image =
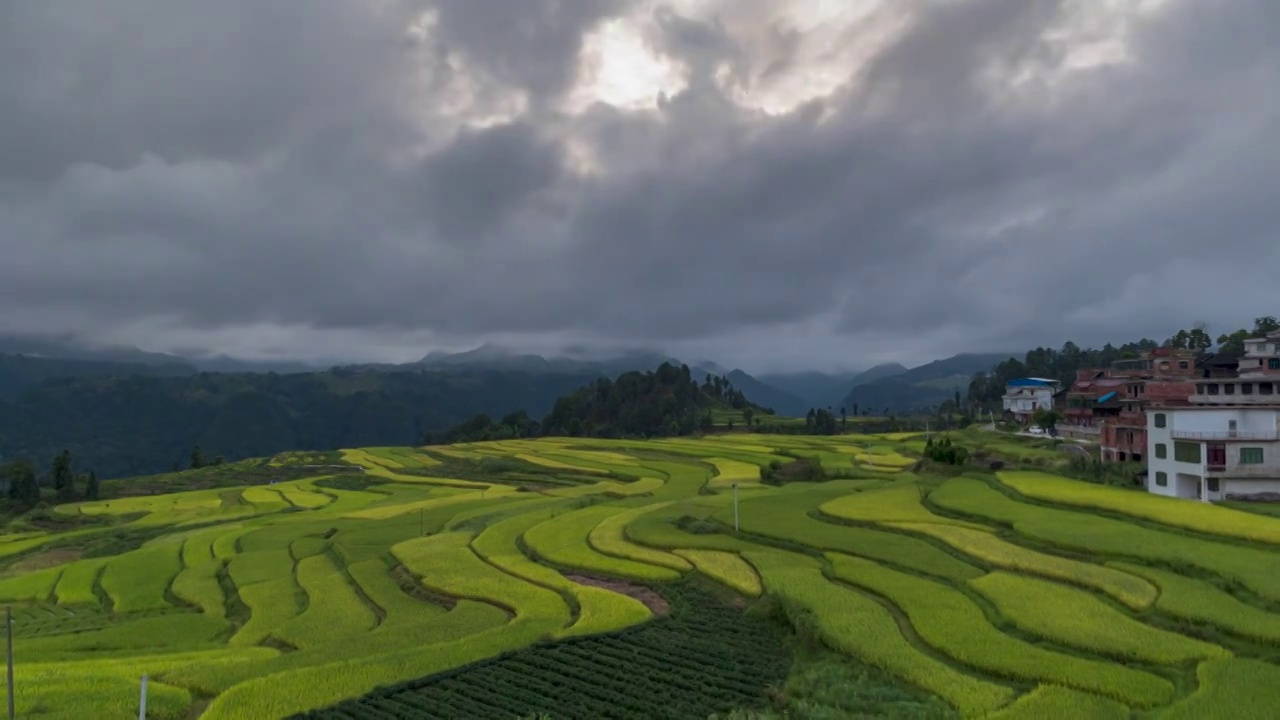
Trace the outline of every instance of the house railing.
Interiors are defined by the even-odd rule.
[[[1231,464],[1223,466],[1209,466],[1205,469],[1208,473],[1222,477],[1230,477],[1260,479],[1275,479],[1280,480],[1280,467],[1273,464]]]
[[[1212,431],[1193,431],[1174,429],[1170,433],[1174,439],[1189,440],[1228,440],[1251,441],[1273,441],[1280,440],[1280,433],[1274,430],[1250,431],[1236,431],[1232,430]]]

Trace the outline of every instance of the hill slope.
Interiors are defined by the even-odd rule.
[[[263,473],[250,478],[216,469],[174,474],[209,481],[198,490],[54,505],[14,521],[0,553],[0,601],[12,608],[17,718],[123,718],[137,712],[138,676],[149,676],[148,718],[207,720],[399,718],[741,718],[762,709],[778,717],[1023,718],[1272,718],[1280,671],[1273,647],[1280,639],[1280,518],[1022,470],[987,473],[986,461],[943,476],[927,464],[907,472],[926,445],[900,436],[788,437],[735,434],[713,438],[624,441],[551,438],[442,447],[372,447],[343,453],[289,453],[241,466]],[[1068,456],[1039,442],[973,429],[949,436],[975,449],[992,443],[1005,458],[1070,468]],[[822,481],[787,481],[775,464],[800,456]],[[662,370],[652,387],[689,388],[691,383]],[[1238,598],[1211,578],[1228,578],[1249,594]]]
[[[428,431],[445,429],[477,413],[503,414],[521,408],[537,414],[547,413],[558,398],[596,379],[595,373],[532,374],[518,371],[449,370],[359,372],[339,369],[327,372],[286,375],[258,374],[199,374],[180,377],[139,376],[56,380],[25,389],[17,399],[0,402],[0,461],[24,456],[42,467],[64,448],[104,478],[160,472],[185,461],[196,444],[208,455],[234,459],[272,454],[291,449],[321,450],[368,445],[413,444]]]
[[[843,405],[851,409],[857,407],[860,413],[870,412],[876,414],[886,412],[900,414],[930,409],[953,397],[957,391],[963,396],[967,393],[969,380],[974,373],[991,371],[996,364],[1007,358],[1007,354],[962,354],[931,362],[911,369],[857,385],[844,396]]]

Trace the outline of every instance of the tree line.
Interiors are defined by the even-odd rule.
[[[32,507],[42,501],[42,485],[50,487],[57,502],[62,503],[84,500],[98,500],[100,493],[100,485],[95,471],[91,469],[85,474],[74,473],[71,453],[64,449],[54,457],[47,472],[40,476],[33,464],[27,459],[17,459],[0,466],[0,480],[3,484],[8,499],[20,507]]]
[[[664,363],[654,371],[625,373],[614,379],[600,378],[556,400],[550,412],[539,422],[523,410],[510,413],[497,420],[483,413],[477,414],[442,433],[426,433],[423,444],[440,444],[554,436],[612,438],[636,437],[640,438],[688,435],[713,425],[713,410],[739,410],[746,417],[773,413],[772,409],[755,405],[725,377],[707,375],[701,384],[694,379],[688,366]]]

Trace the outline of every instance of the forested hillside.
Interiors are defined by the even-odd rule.
[[[181,376],[195,374],[197,369],[184,363],[150,363],[109,361],[63,358],[34,357],[17,354],[0,354],[0,400],[11,400],[17,397],[26,389],[50,380],[77,377],[104,377],[137,375],[152,376]]]
[[[222,456],[227,460],[274,454],[283,451],[417,443],[426,432],[443,430],[480,411],[497,416],[522,408],[538,416],[549,411],[556,400],[595,379],[595,373],[547,374],[465,370],[365,372],[337,369],[327,372],[300,374],[200,374],[181,377],[142,376],[53,380],[25,389],[18,398],[0,402],[0,462],[25,457],[41,467],[66,448],[81,466],[94,468],[102,478],[162,472],[186,463],[194,446],[199,445],[208,457]]]
[[[694,378],[688,366],[663,363],[656,371],[624,373],[615,380],[601,378],[557,400],[551,412],[539,423],[524,412],[513,413],[496,421],[483,414],[477,415],[443,433],[428,434],[425,443],[455,443],[546,436],[615,438],[624,437],[654,437],[688,435],[699,429],[711,429],[714,410],[725,409],[744,411],[747,416],[773,414],[773,410],[754,404],[726,378],[708,375],[700,385]]]

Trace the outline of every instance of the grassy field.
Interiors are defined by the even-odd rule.
[[[1261,509],[1172,501],[1045,473],[1058,456],[1042,441],[983,437],[966,430],[955,441],[990,448],[1013,460],[997,473],[922,464],[920,434],[811,436],[739,433],[651,441],[554,438],[419,448],[372,448],[276,456],[267,465],[290,474],[247,473],[237,486],[232,466],[183,488],[181,472],[145,483],[152,494],[124,498],[125,480],[110,500],[55,506],[56,531],[18,520],[0,539],[0,599],[14,611],[16,710],[20,718],[127,717],[137,712],[139,678],[149,675],[148,719],[225,720],[284,718],[577,717],[815,718],[865,716],[928,718],[1265,718],[1274,716],[1274,685],[1280,681],[1280,518]],[[765,483],[760,469],[804,459],[829,476],[820,482]]]

